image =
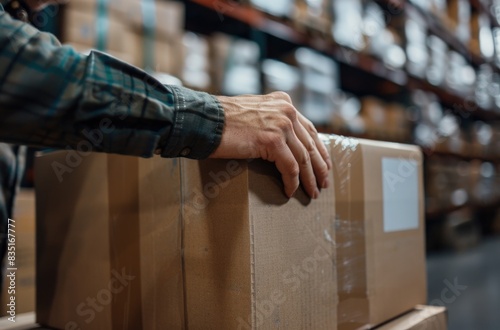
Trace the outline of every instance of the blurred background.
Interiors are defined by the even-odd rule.
[[[32,17],[37,28],[55,33],[62,42],[84,52],[94,49],[101,50],[154,74],[163,83],[178,84],[216,94],[260,94],[280,90],[289,93],[297,107],[324,132],[387,141],[416,144],[422,147],[425,157],[426,215],[428,262],[428,303],[448,307],[450,329],[500,330],[500,0],[248,0],[244,1],[202,0],[169,1],[151,0],[71,0],[64,7],[51,6]],[[19,229],[18,252],[20,294],[18,313],[34,310],[34,202],[32,166],[28,166],[23,189],[18,199],[15,218],[22,219],[23,227]]]

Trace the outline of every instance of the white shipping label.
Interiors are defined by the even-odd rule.
[[[418,174],[419,170],[418,163],[414,160],[402,158],[382,158],[382,172],[384,230],[386,232],[391,232],[409,230],[418,228],[419,224],[419,204],[418,181]]]

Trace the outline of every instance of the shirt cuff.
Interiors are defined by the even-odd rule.
[[[222,107],[218,100],[213,96],[207,93],[194,91],[186,88],[175,86],[168,86],[172,91],[174,95],[176,108],[173,127],[164,147],[161,153],[162,157],[184,157],[194,159],[204,159],[209,157],[219,145],[221,140],[224,126],[224,112]]]

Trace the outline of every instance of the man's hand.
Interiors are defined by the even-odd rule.
[[[321,141],[313,124],[296,110],[287,94],[282,92],[276,92],[268,95],[258,96],[217,97],[224,109],[226,122],[220,145],[210,158],[235,158],[239,159],[256,158],[261,158],[275,163],[282,176],[288,197],[292,197],[299,185],[299,178],[307,193],[313,198],[318,198],[321,188],[329,187],[328,172],[332,165],[327,149]]]

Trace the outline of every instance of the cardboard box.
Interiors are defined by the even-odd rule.
[[[63,22],[64,26],[62,30],[63,34],[61,40],[63,43],[84,45],[93,48],[98,48],[98,41],[101,37],[105,42],[105,49],[120,52],[125,52],[127,43],[123,42],[122,33],[128,27],[118,16],[111,13],[103,20],[98,20],[96,11],[68,8],[64,13]]]
[[[128,27],[132,24],[136,29],[142,29],[144,22],[151,22],[151,19],[145,21],[143,13],[150,7],[158,31],[167,36],[178,36],[184,28],[184,4],[178,1],[160,0],[149,1],[143,0],[106,0],[103,7],[98,6],[100,1],[96,0],[70,0],[65,7],[68,10],[92,13],[94,17],[98,17],[98,13],[102,12],[104,16],[115,16],[120,20],[128,23]]]
[[[300,76],[300,86],[297,93],[298,97],[297,107],[301,113],[314,123],[318,125],[324,125],[329,123],[335,110],[335,97],[334,95],[339,87],[339,69],[337,63],[330,58],[308,48],[298,48],[285,58],[288,63],[299,68]]]
[[[361,113],[364,120],[367,132],[370,136],[377,137],[386,137],[388,128],[388,116],[386,110],[386,104],[381,100],[377,98],[373,97],[364,97],[362,100],[362,108]]]
[[[411,141],[411,131],[412,131],[410,119],[409,118],[407,109],[403,106],[399,104],[395,103],[388,103],[386,109],[385,108],[387,121],[388,125],[386,127],[388,136],[390,137],[391,141]]]
[[[184,52],[184,64],[182,68],[182,80],[185,86],[191,88],[199,90],[208,91],[212,85],[209,71],[210,69],[210,61],[209,46],[207,38],[203,36],[190,32],[186,32],[182,38],[182,48]]]
[[[336,329],[336,312],[335,227],[334,189],[325,190],[320,199],[312,201],[300,190],[291,201],[284,196],[281,180],[273,164],[262,161],[201,161],[155,159],[140,159],[115,155],[91,154],[76,160],[74,153],[64,151],[48,154],[37,159],[36,170],[38,196],[37,322],[60,329],[77,326],[81,329],[203,329],[278,329]]]
[[[93,0],[86,3],[77,1],[64,10],[64,25],[62,41],[75,47],[79,52],[98,47],[99,38],[105,39],[104,51],[131,64],[150,71],[167,73],[180,76],[182,72],[184,52],[181,40],[184,27],[184,5],[178,2],[162,1],[156,1],[146,7],[146,2],[135,0],[111,0],[100,17],[97,4]],[[148,21],[148,14],[153,16]]]
[[[239,38],[235,38],[226,34],[216,33],[210,39],[210,45],[211,71],[213,86],[213,90],[215,94],[231,95],[254,94],[261,94],[261,78],[259,65],[260,51],[259,45],[255,42]]]
[[[469,21],[470,23],[471,10],[469,1],[465,0],[448,0],[448,22],[450,22],[453,31],[459,40],[465,44],[468,44],[470,37],[470,28]]]
[[[319,199],[312,202],[301,190],[290,201],[283,195],[281,179],[273,165],[259,160],[249,162],[223,161],[187,161],[183,164],[184,234],[184,258],[186,303],[188,319],[187,328],[192,329],[210,328],[215,329],[336,329],[336,277],[334,256],[335,248],[335,217],[333,189],[324,190]]]
[[[132,64],[143,69],[146,69],[150,72],[160,72],[172,74],[181,77],[184,60],[184,51],[182,43],[182,40],[170,40],[158,38],[147,40],[144,34],[141,34],[133,30],[128,30],[123,34],[127,41],[127,53],[133,59],[131,63]]]
[[[331,5],[331,1],[323,0],[313,2],[305,0],[296,0],[293,12],[293,18],[299,29],[306,29],[321,32],[326,34],[330,31],[332,22],[331,16],[332,10]]]
[[[147,7],[144,6],[147,2],[143,0],[128,0],[128,4],[126,6],[126,14],[124,19],[128,24],[128,26],[140,33],[144,31],[144,28],[154,23],[154,28],[158,38],[161,39],[181,39],[184,32],[185,5],[181,2],[173,1],[157,0]]]
[[[103,2],[99,0],[71,0],[66,3],[63,8],[72,10],[89,12],[96,13],[100,10],[111,12],[114,14],[124,15],[125,10],[130,3],[134,1],[141,1],[139,0],[107,0]],[[107,5],[103,7],[99,7],[100,2]]]
[[[181,218],[180,169],[178,161],[158,158],[147,159],[101,154],[79,155],[74,151],[61,151],[37,157],[35,169],[37,193],[37,323],[60,329],[181,329],[184,323],[183,282],[181,252]]]
[[[382,326],[375,328],[378,330],[448,330],[447,321],[447,313],[445,307],[427,306],[420,305],[410,312],[401,316],[394,320]]]
[[[426,287],[424,225],[424,211],[422,161],[422,155],[419,147],[406,145],[332,136],[331,147],[334,166],[335,199],[337,218],[336,235],[337,253],[338,290],[339,294],[338,319],[339,329],[356,329],[360,327],[377,325],[410,310],[416,305],[426,303]]]

